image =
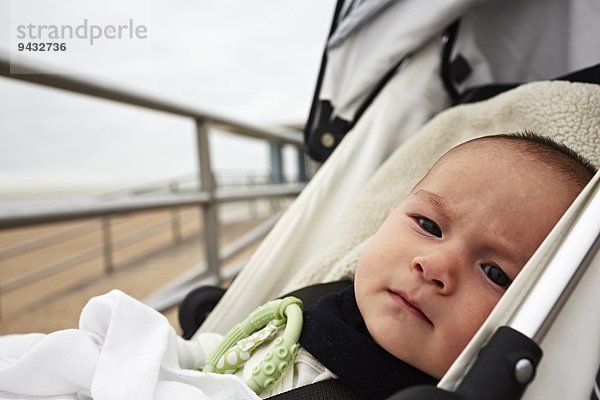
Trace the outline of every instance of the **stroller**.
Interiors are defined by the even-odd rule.
[[[587,60],[545,71],[549,76],[515,75],[490,85],[485,78],[492,76],[473,71],[466,45],[458,39],[456,23],[444,35],[434,34],[412,47],[400,61],[391,62],[392,69],[380,68],[385,76],[371,79],[374,89],[347,103],[333,94],[344,84],[327,82],[327,67],[322,69],[305,136],[308,150],[318,159],[328,159],[265,240],[198,330],[224,333],[260,304],[301,287],[352,277],[361,250],[394,203],[404,195],[445,151],[457,144],[482,135],[533,129],[568,145],[600,166],[600,69]],[[600,364],[600,318],[591,306],[599,301],[596,289],[600,283],[600,257],[598,253],[600,230],[600,177],[598,173],[569,209],[520,274],[474,338],[436,387],[409,388],[395,395],[393,399],[588,399],[594,388],[594,378]],[[368,15],[387,16],[392,8],[407,7],[410,2],[341,2],[336,9],[330,45],[352,29],[338,19],[367,4],[377,3]],[[495,10],[489,3],[470,13],[464,11],[475,2],[457,1],[444,13],[449,22],[463,12],[464,32],[473,32],[480,22],[477,17]],[[344,57],[329,51],[330,62],[348,59],[357,48],[348,50]],[[440,26],[439,13],[424,19],[432,26]],[[329,76],[346,76],[331,63]],[[318,393],[308,391],[305,398],[320,398]],[[531,5],[526,13],[530,18],[536,7]],[[538,82],[563,75],[562,80]],[[538,80],[521,86],[513,82]],[[590,52],[596,63],[600,55]],[[559,7],[557,1],[548,9]]]
[[[592,305],[598,302],[596,287],[600,282],[598,250],[600,211],[599,175],[597,174],[528,263],[473,340],[439,384],[440,388],[461,390],[460,381],[484,390],[484,397],[462,397],[466,398],[507,399],[518,398],[536,371],[537,376],[523,398],[583,399],[589,397],[600,360],[600,344],[597,339],[600,323]],[[576,148],[598,164],[600,160],[598,126],[600,119],[600,86],[565,82],[540,82],[526,85],[484,102],[454,108],[442,113],[425,126],[416,136],[397,150],[375,174],[347,211],[344,220],[335,231],[327,249],[310,255],[309,261],[298,267],[278,263],[269,248],[291,234],[282,223],[277,225],[201,327],[200,331],[226,331],[234,324],[244,319],[240,307],[248,313],[262,302],[303,286],[351,277],[362,247],[394,202],[407,192],[430,165],[444,150],[483,132],[511,131],[524,126],[540,131],[555,130],[557,139],[579,141],[582,145]],[[283,218],[289,218],[295,226],[303,225],[302,206],[293,209],[311,193],[305,191]],[[487,350],[494,360],[479,359],[476,354],[488,343],[499,343],[501,350]],[[515,371],[520,360],[529,360],[519,367],[527,370],[523,383],[517,380]],[[288,246],[279,247],[281,258],[287,251],[299,251],[294,240],[289,238]],[[586,136],[578,135],[563,123],[566,115],[573,116],[574,126]],[[290,274],[291,278],[279,282],[268,273],[271,269],[276,273]],[[573,108],[583,97],[589,102],[577,112]],[[415,155],[423,162],[414,166],[408,161]],[[544,108],[552,110],[553,115],[538,116]],[[538,104],[541,108],[522,107],[518,104]],[[591,118],[578,119],[579,111]],[[545,353],[540,364],[540,355],[537,345]],[[397,174],[400,169],[404,180],[398,181]],[[489,390],[496,390],[497,397],[491,397]],[[518,385],[507,392],[511,382]],[[350,135],[343,145],[354,140]],[[503,337],[508,328],[510,338]],[[275,294],[264,296],[270,289]],[[261,289],[248,291],[249,286]],[[500,338],[494,339],[497,332],[502,334]],[[417,398],[446,398],[430,396]],[[389,186],[390,181],[399,182]]]

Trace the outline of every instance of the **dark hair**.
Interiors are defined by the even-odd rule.
[[[509,141],[515,144],[515,148],[522,151],[527,156],[531,156],[552,168],[556,169],[572,182],[582,189],[585,186],[597,171],[597,169],[591,162],[581,155],[565,145],[550,138],[531,131],[525,131],[517,133],[503,134],[483,137],[473,140],[492,140]]]

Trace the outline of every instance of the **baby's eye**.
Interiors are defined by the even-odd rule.
[[[490,281],[504,289],[508,288],[512,282],[512,281],[501,268],[495,265],[491,264],[483,264],[482,268],[484,272]]]
[[[418,217],[417,220],[420,227],[425,231],[430,234],[435,236],[436,237],[441,238],[442,236],[442,232],[439,226],[433,221],[425,217]]]

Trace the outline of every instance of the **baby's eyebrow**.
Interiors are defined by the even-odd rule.
[[[443,213],[448,217],[452,217],[455,213],[453,208],[447,203],[446,203],[442,197],[438,195],[423,189],[420,189],[412,194],[417,197],[421,200],[427,203],[431,206],[437,209]]]
[[[523,259],[518,256],[513,250],[510,245],[503,243],[497,240],[492,247],[492,250],[496,252],[500,256],[508,258],[513,264],[518,266],[523,267],[527,259]],[[512,280],[520,270],[514,271],[510,270],[504,270],[511,276]]]

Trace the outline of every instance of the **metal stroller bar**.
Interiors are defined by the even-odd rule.
[[[600,245],[600,189],[597,188],[560,246],[556,249],[543,274],[532,289],[527,300],[514,315],[510,324],[515,329],[530,337],[539,343],[543,338],[567,299],[590,264],[594,255],[598,252]]]

